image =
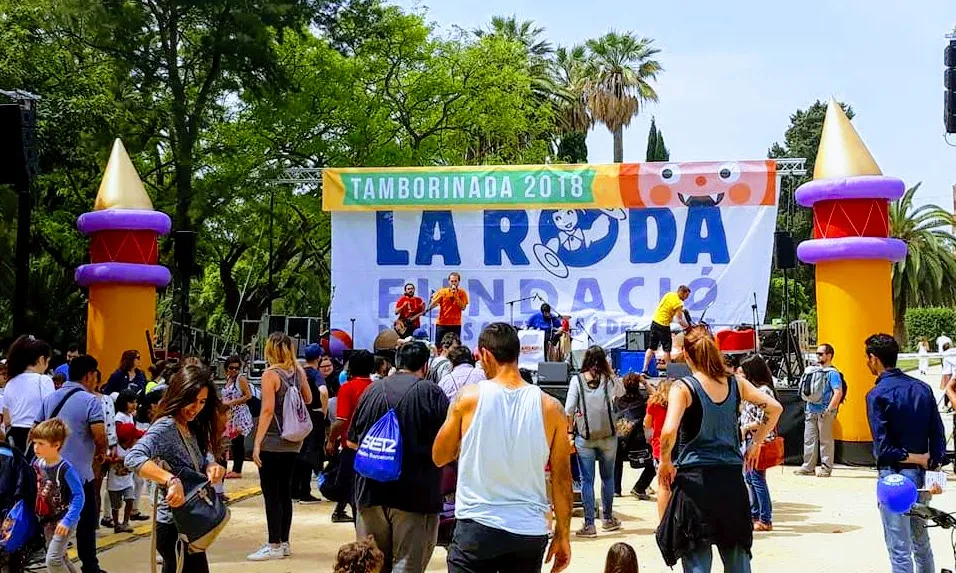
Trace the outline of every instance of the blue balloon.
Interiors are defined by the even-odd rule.
[[[340,386],[345,384],[348,380],[347,372],[344,370],[342,370],[339,375],[339,380]]]
[[[915,483],[905,476],[900,474],[889,474],[879,480],[877,487],[877,498],[881,506],[885,507],[894,513],[906,513],[918,499],[918,492]]]

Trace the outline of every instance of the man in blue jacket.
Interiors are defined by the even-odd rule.
[[[927,384],[902,372],[897,366],[899,346],[896,340],[888,334],[874,334],[865,341],[868,367],[877,378],[875,387],[867,393],[867,415],[873,438],[873,446],[880,479],[891,474],[901,474],[913,481],[918,488],[923,488],[926,470],[937,468],[945,461],[945,434],[932,390]],[[892,573],[929,573],[935,571],[934,560],[925,520],[893,512],[881,505],[880,509]]]

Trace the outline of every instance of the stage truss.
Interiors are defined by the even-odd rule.
[[[294,167],[284,169],[282,175],[270,181],[271,183],[297,185],[321,185],[323,168],[305,168]],[[806,158],[775,159],[778,188],[783,180],[804,176],[806,172]]]

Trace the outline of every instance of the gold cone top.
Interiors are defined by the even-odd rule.
[[[116,139],[113,146],[109,160],[94,203],[94,210],[117,209],[127,209],[154,210],[150,199],[145,190],[143,184],[120,139]]]
[[[832,96],[828,104],[819,147],[814,168],[813,179],[839,178],[866,175],[883,175],[879,167],[837,101]]]

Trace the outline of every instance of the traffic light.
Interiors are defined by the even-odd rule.
[[[944,120],[945,130],[947,134],[956,134],[956,38],[950,40],[949,44],[944,51],[944,63],[945,67],[944,76]]]

